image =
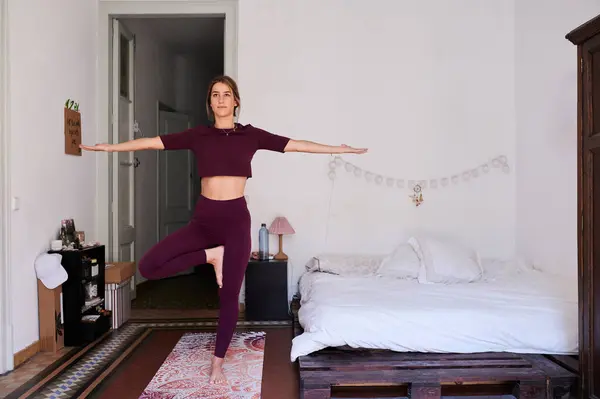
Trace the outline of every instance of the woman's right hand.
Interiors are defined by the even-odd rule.
[[[112,144],[98,144],[91,146],[80,144],[80,148],[87,151],[97,151],[112,152],[111,145]]]

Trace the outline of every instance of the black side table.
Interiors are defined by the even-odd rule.
[[[250,260],[245,275],[245,318],[249,321],[276,321],[291,320],[288,303],[288,274],[287,269],[288,265],[288,261],[268,260],[263,261],[257,260]]]

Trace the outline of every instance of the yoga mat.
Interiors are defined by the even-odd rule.
[[[225,358],[224,367],[224,373],[227,379],[227,383],[217,384],[209,384],[209,379],[211,368],[211,362],[215,345],[216,333],[187,333],[183,335],[145,389],[139,399],[181,399],[185,398],[220,399],[224,398],[233,399],[260,399],[266,333],[262,332],[235,332]]]

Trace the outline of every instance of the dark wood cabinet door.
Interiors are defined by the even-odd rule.
[[[600,15],[568,33],[566,38],[577,46],[578,96],[578,198],[579,216],[578,220],[579,278],[579,336],[580,356],[579,361],[582,391],[578,397],[586,399],[591,398],[600,399]]]
[[[600,399],[600,209],[600,35],[596,35],[582,44],[580,61],[582,108],[581,161],[581,192],[582,234],[580,239],[581,247],[580,299],[581,315],[580,325],[582,378],[586,392],[585,397]]]

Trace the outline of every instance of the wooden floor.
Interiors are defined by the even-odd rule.
[[[165,330],[154,332],[147,342],[121,365],[102,384],[89,398],[94,399],[138,398],[147,385],[186,330]],[[297,368],[289,360],[289,351],[291,347],[291,328],[239,328],[238,331],[249,331],[258,330],[265,331],[267,335],[264,356],[262,391],[261,399],[280,399],[285,398],[294,399],[298,397],[298,377]]]
[[[191,331],[187,328],[177,329],[166,329],[154,332],[144,343],[106,377],[95,381],[88,397],[92,399],[137,398],[154,375],[184,332]],[[291,363],[289,359],[292,336],[292,327],[285,327],[238,328],[238,330],[261,330],[267,332],[264,363],[261,399],[299,399],[299,383],[297,363]],[[27,377],[35,379],[36,372],[50,364],[54,358],[45,354],[39,354],[8,376],[0,377],[1,397],[5,397],[10,391],[9,387],[15,387],[15,381],[22,383]],[[334,398],[406,398],[406,388],[399,387],[367,387],[339,388],[332,391]],[[512,396],[495,395],[497,396],[478,396],[478,398],[512,398]],[[28,397],[32,398],[37,396],[22,396],[23,399]]]
[[[153,327],[155,331],[126,358],[113,368],[111,372],[104,376],[95,378],[86,388],[90,394],[86,397],[92,399],[137,398],[152,378],[181,336],[187,331],[198,331],[197,327],[171,327],[160,329]],[[292,326],[263,326],[259,327],[238,327],[238,331],[265,331],[267,335],[265,351],[261,399],[299,399],[299,376],[297,363],[291,363],[289,358],[293,333]],[[52,367],[57,367],[56,363],[58,356],[40,353],[13,372],[0,378],[0,398],[4,398],[11,392],[21,386],[20,392],[25,392],[21,384],[42,384],[45,377],[38,374],[53,363]],[[332,398],[405,398],[407,394],[406,386],[394,387],[367,387],[333,388]],[[499,390],[495,395],[488,391],[469,396],[475,398],[514,398],[509,395],[504,395]],[[33,393],[28,395],[10,395],[11,398],[23,398],[45,397]],[[453,398],[458,393],[446,390],[444,398]],[[198,327],[205,331],[214,331],[215,327]],[[60,354],[68,353],[71,348],[66,348]],[[45,375],[51,374],[46,370]]]
[[[93,382],[87,397],[91,399],[96,398],[138,398],[180,338],[186,332],[200,330],[196,328],[170,328],[154,331],[131,355],[107,375]],[[296,364],[289,361],[289,355],[291,347],[292,327],[278,326],[276,327],[239,327],[237,331],[265,331],[267,335],[264,358],[262,392],[261,399],[298,398],[298,374]],[[48,368],[58,369],[57,356],[40,353],[7,375],[0,377],[0,398],[4,398],[19,388],[23,388],[23,384],[31,386],[42,383],[51,373],[43,371]],[[42,397],[30,392],[28,395],[18,396],[11,395],[11,397],[27,398]],[[214,327],[201,329],[205,331],[215,331]],[[60,354],[73,350],[71,348],[65,348]]]

